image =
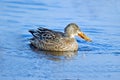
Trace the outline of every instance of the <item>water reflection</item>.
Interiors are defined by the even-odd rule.
[[[67,79],[74,80],[94,80],[92,79],[99,80],[120,80],[119,73],[120,75],[120,17],[120,11],[119,6],[120,0],[116,1],[117,0],[102,0],[98,1],[82,0],[63,0],[65,1],[57,0],[28,0],[30,1],[24,0],[0,0],[0,6],[1,4],[0,13],[0,49],[0,80],[24,80],[30,80],[28,79],[36,80],[40,79],[41,80],[58,80],[58,78],[61,80]],[[34,29],[40,26],[49,28],[53,30],[59,31],[63,31],[64,27],[70,22],[74,22],[78,24],[85,33],[92,38],[93,42],[92,43],[88,43],[79,38],[77,39],[79,47],[78,52],[58,52],[40,51],[32,47],[30,48],[28,44],[29,40],[28,39],[32,37],[27,31],[32,28]]]
[[[33,46],[30,44],[29,43],[30,48],[35,52],[38,54],[40,55],[38,56],[42,56],[39,54],[46,55],[45,57],[46,57],[51,60],[57,61],[66,59],[70,59],[77,55],[78,51],[67,51],[63,52],[55,51],[41,51],[37,49]]]

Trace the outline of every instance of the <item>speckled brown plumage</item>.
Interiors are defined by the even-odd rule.
[[[29,30],[29,31],[33,36],[33,37],[30,41],[32,45],[41,50],[56,51],[74,51],[78,50],[78,46],[77,42],[74,37],[75,35],[76,37],[79,33],[79,37],[81,33],[83,36],[81,36],[82,38],[88,41],[91,41],[87,36],[83,35],[83,34],[80,30],[78,26],[74,23],[71,23],[67,25],[65,29],[64,33],[51,30],[44,28],[41,27],[36,30]]]

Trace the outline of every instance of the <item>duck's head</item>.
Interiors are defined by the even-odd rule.
[[[67,36],[71,38],[74,38],[75,36],[79,36],[85,40],[88,41],[93,41],[83,33],[78,26],[79,25],[74,24],[76,23],[71,23],[67,25],[64,31]]]

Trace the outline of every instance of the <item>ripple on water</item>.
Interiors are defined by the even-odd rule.
[[[120,56],[120,33],[120,26],[119,21],[120,23],[119,13],[120,9],[119,8],[119,0],[117,2],[113,0],[87,1],[89,0],[66,0],[62,1],[54,0],[55,1],[49,0],[29,0],[31,1],[23,0],[0,0],[0,6],[1,4],[0,13],[0,80],[39,80],[37,79],[44,80],[58,80],[56,79],[64,80],[68,79],[73,80],[94,80],[92,79],[99,80],[119,80],[120,68],[120,60],[119,62]],[[78,45],[79,43],[79,48],[77,52],[57,52],[41,51],[31,48],[29,40],[32,36],[28,31],[30,29],[35,29],[40,26],[48,28],[53,30],[62,31],[67,24],[73,22],[74,22],[80,25],[82,31],[91,38],[94,42],[87,42],[77,37]]]

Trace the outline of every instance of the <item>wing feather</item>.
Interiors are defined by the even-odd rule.
[[[49,41],[53,41],[58,40],[64,36],[64,33],[60,32],[58,32],[45,28],[40,27],[36,30],[29,30],[30,33],[36,38],[40,40]]]

